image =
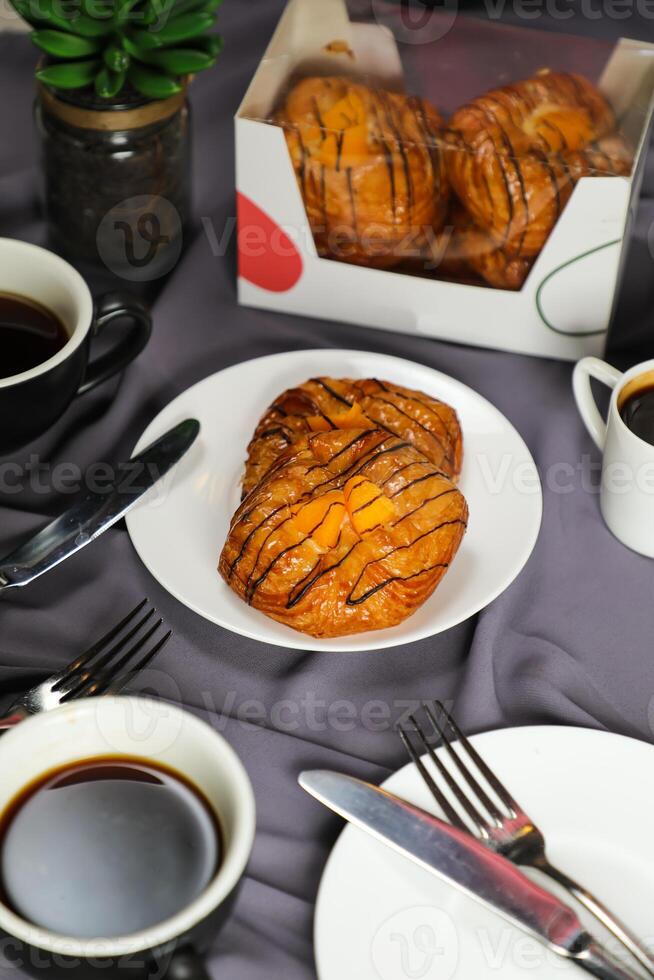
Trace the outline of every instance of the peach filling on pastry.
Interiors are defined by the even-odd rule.
[[[347,515],[343,493],[339,490],[333,490],[305,504],[293,518],[293,522],[298,531],[309,536],[320,549],[331,549],[336,545],[343,521]]]
[[[395,508],[391,500],[372,482],[358,475],[347,482],[344,489],[330,491],[304,504],[292,518],[292,524],[299,533],[308,537],[321,550],[329,550],[336,546],[344,520],[348,518],[359,537],[388,522],[395,516]]]
[[[368,128],[366,120],[366,108],[360,96],[354,92],[350,92],[322,114],[321,143],[316,157],[324,166],[336,168],[339,160],[348,164],[365,159],[368,149]]]
[[[544,103],[537,107],[528,115],[523,124],[523,131],[530,137],[543,137],[550,149],[549,153],[583,146],[594,141],[595,133],[593,121],[589,113],[582,111],[576,106],[561,106],[550,103]]]
[[[345,502],[350,519],[356,532],[360,535],[390,521],[396,512],[391,500],[372,482],[361,476],[355,476],[346,483],[344,490]]]
[[[307,420],[310,428],[312,432],[329,431],[334,428],[339,429],[362,429],[364,430],[376,428],[375,424],[370,421],[361,409],[359,403],[355,403],[345,412],[329,416],[323,416],[317,415],[309,416]]]

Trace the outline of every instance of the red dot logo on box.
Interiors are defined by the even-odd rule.
[[[238,253],[239,275],[249,282],[263,289],[273,292],[285,292],[294,287],[301,277],[303,269],[302,258],[296,246],[288,235],[275,221],[244,194],[237,192],[238,226]]]

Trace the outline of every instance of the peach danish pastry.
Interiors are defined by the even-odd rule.
[[[521,288],[534,262],[534,257],[527,258],[513,255],[506,249],[499,247],[490,235],[474,223],[471,216],[459,205],[452,209],[449,220],[449,236],[439,270],[445,274],[451,274],[460,278],[468,272],[472,272],[493,287],[511,290],[516,290]]]
[[[632,164],[632,153],[621,135],[615,132],[616,122],[612,109],[597,88],[583,76],[544,70],[531,78],[494,90],[462,106],[450,120],[448,134],[451,150],[447,155],[448,176],[456,194],[478,226],[489,233],[496,244],[509,255],[527,258],[537,255],[548,237],[579,178],[593,174],[628,175]]]
[[[455,556],[465,530],[468,516],[465,499],[453,482],[407,440],[385,431],[337,429],[300,436],[241,504],[232,521],[218,567],[222,576],[238,596],[273,619],[316,637],[338,636],[395,626],[413,613],[433,592]]]
[[[319,255],[387,269],[418,253],[432,230],[441,229],[447,208],[448,189],[441,143],[442,118],[430,104],[421,99],[369,88],[344,77],[309,77],[294,85],[274,120],[283,128]]]
[[[258,424],[249,446],[243,485],[244,496],[251,491],[284,451],[300,437],[312,432],[333,430],[378,429],[399,436],[413,445],[447,476],[456,480],[461,469],[463,446],[461,429],[455,410],[448,405],[421,392],[376,379],[357,380],[324,378],[314,378],[281,394],[267,410]]]

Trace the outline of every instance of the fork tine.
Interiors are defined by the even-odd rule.
[[[495,823],[499,825],[503,816],[500,810],[481,785],[453,747],[450,738],[427,702],[423,704],[425,712],[436,732],[441,736],[445,750],[472,792]]]
[[[436,707],[443,715],[454,734],[457,740],[497,795],[512,817],[515,817],[523,811],[505,787],[485,762],[460,729],[451,715],[440,701],[434,701]]]
[[[432,747],[414,715],[410,715],[410,719],[414,725],[418,737],[446,784],[481,836],[488,837],[486,821],[452,777],[450,773]],[[467,831],[468,829],[459,817],[457,824]]]
[[[145,669],[158,654],[170,638],[173,630],[169,630],[155,645],[152,649],[143,656],[140,661],[127,671],[121,675],[117,676],[101,693],[114,694],[119,693],[129,681]]]
[[[115,656],[123,650],[126,644],[138,634],[142,628],[155,613],[156,609],[152,608],[137,622],[135,626],[122,637],[105,653],[96,660],[92,658],[94,662],[90,662],[59,681],[57,687],[67,695],[74,691],[74,696],[80,696],[79,692],[89,680],[104,668],[108,666]]]
[[[157,631],[164,621],[160,618],[151,628],[130,647],[126,651],[115,663],[109,665],[109,659],[124,649],[125,643],[130,641],[155,610],[151,610],[147,617],[121,641],[102,657],[98,665],[93,667],[93,671],[83,675],[75,686],[68,691],[62,700],[70,700],[74,698],[93,696],[103,690],[106,683],[110,682],[126,665],[135,653],[141,650]]]
[[[410,757],[416,766],[423,780],[437,803],[441,808],[450,822],[461,829],[465,829],[463,822],[446,797],[440,789],[427,769],[404,729],[398,725],[397,730],[398,734],[406,749]]]
[[[52,691],[57,691],[78,672],[81,668],[85,666],[109,643],[126,627],[143,608],[148,601],[145,597],[125,618],[110,630],[99,640],[84,653],[79,656],[64,668],[61,676],[52,686]]]
[[[146,652],[143,656],[133,667],[121,674],[114,677],[113,681],[109,680],[105,685],[99,685],[99,689],[92,692],[91,696],[102,694],[117,694],[135,677],[144,670],[157,655],[168,641],[173,633],[170,629],[155,645],[150,651]]]

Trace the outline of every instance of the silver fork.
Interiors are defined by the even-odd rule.
[[[406,727],[398,726],[398,734],[432,795],[449,821],[459,829],[477,836],[487,846],[518,865],[532,867],[545,874],[564,888],[609,930],[637,960],[650,976],[654,977],[654,959],[644,944],[591,893],[549,862],[543,834],[511,795],[461,731],[440,701],[434,701],[435,712],[428,702],[423,703],[426,716],[443,743],[444,749],[462,780],[457,780],[434,750],[427,736],[414,715],[410,716],[414,734],[426,752],[459,808],[453,804],[427,768]],[[492,790],[503,809],[489,795],[466,763],[465,758],[473,764]],[[460,747],[455,750],[449,730]],[[436,712],[442,715],[443,723],[439,721]]]
[[[161,617],[153,622],[154,608],[145,611],[149,601],[145,598],[130,613],[84,653],[76,658],[64,668],[22,694],[13,702],[4,718],[0,719],[0,729],[11,728],[30,715],[50,710],[77,698],[117,693],[152,661],[161,650],[172,634],[171,630],[154,640],[163,623]],[[132,661],[140,653],[139,660]]]

